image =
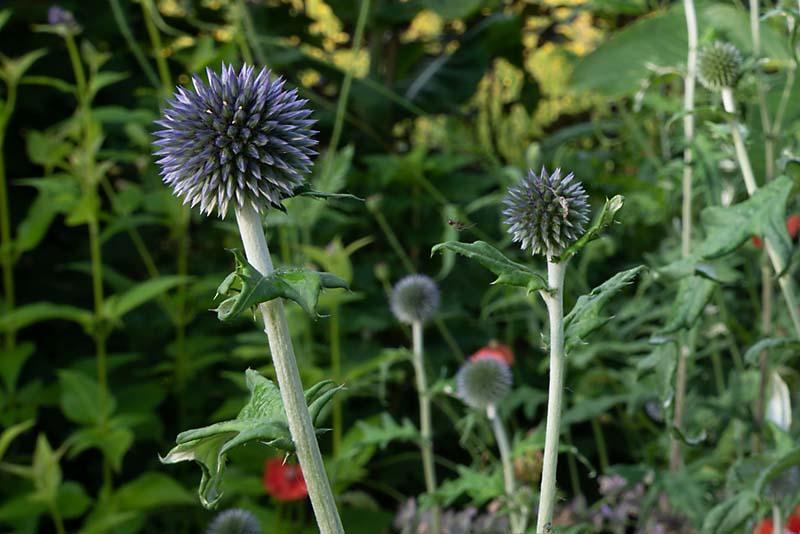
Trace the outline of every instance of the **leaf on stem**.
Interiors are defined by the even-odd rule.
[[[547,283],[544,277],[529,267],[511,260],[504,256],[500,251],[483,241],[478,241],[471,243],[465,243],[454,241],[449,241],[435,245],[432,249],[432,254],[443,251],[451,251],[477,261],[497,276],[493,284],[505,285],[525,288],[528,293],[547,289]]]
[[[684,328],[689,328],[693,326],[700,316],[710,300],[717,285],[713,280],[699,276],[690,276],[680,280],[677,294],[670,315],[670,321],[659,333],[663,335],[669,334]]]
[[[309,315],[315,316],[319,296],[322,289],[339,288],[348,289],[348,284],[340,278],[329,273],[312,271],[303,269],[277,270],[266,277],[248,263],[241,251],[235,249],[230,251],[234,254],[236,265],[235,271],[227,276],[217,289],[217,295],[225,297],[216,310],[219,320],[228,321],[240,316],[243,312],[259,304],[278,298],[284,298],[294,301]]]
[[[289,429],[287,416],[284,409],[278,387],[271,381],[249,368],[246,372],[246,382],[251,397],[235,419],[183,432],[177,436],[176,445],[161,461],[168,464],[191,460],[195,460],[203,471],[198,492],[203,507],[213,508],[221,497],[220,488],[223,476],[227,453],[235,447],[255,440],[288,451],[294,451],[295,447]],[[323,381],[306,390],[305,395],[312,421],[315,425],[321,411],[341,387],[332,387],[331,381]],[[317,433],[324,432],[318,429]]]

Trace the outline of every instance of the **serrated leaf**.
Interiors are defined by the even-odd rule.
[[[586,295],[579,297],[571,311],[564,317],[565,339],[565,345],[567,353],[573,347],[583,342],[584,338],[594,331],[603,326],[610,318],[601,315],[602,308],[615,294],[625,287],[631,284],[634,280],[646,267],[638,266],[631,269],[618,273]]]
[[[436,500],[447,506],[465,496],[469,497],[472,504],[479,506],[505,493],[501,471],[497,469],[481,472],[468,467],[457,465],[458,477],[450,479],[442,483],[435,493]]]
[[[119,319],[127,313],[149,301],[162,295],[173,288],[187,281],[189,278],[182,276],[163,276],[158,278],[145,281],[120,294],[112,295],[108,297],[105,303],[105,316],[110,320],[115,321]]]
[[[0,331],[15,330],[19,330],[36,323],[44,321],[58,319],[72,321],[77,323],[88,329],[93,321],[93,314],[86,310],[72,306],[66,305],[62,305],[46,302],[40,302],[32,304],[26,305],[15,308],[12,312],[3,314],[0,318]]]
[[[691,328],[699,318],[710,300],[717,285],[714,281],[698,276],[689,276],[680,280],[677,294],[672,309],[669,322],[659,334],[664,335],[672,333],[684,328]]]
[[[757,510],[757,499],[755,494],[751,491],[744,491],[715,506],[708,514],[705,519],[701,530],[702,534],[729,534],[742,532],[742,528],[746,522],[754,517]]]
[[[760,353],[766,350],[773,349],[796,351],[800,351],[800,340],[793,338],[765,338],[756,343],[746,351],[743,358],[748,364],[755,365],[758,363]]]
[[[383,449],[393,442],[412,442],[417,443],[420,439],[420,433],[414,425],[409,419],[404,418],[401,423],[396,422],[392,416],[385,412],[381,414],[380,424],[371,424],[362,421],[358,423],[358,427],[363,435],[359,442],[368,445],[376,445]]]
[[[574,243],[565,249],[557,259],[560,263],[566,261],[592,241],[598,238],[603,231],[614,222],[614,218],[616,214],[622,207],[624,203],[624,197],[617,195],[606,201],[601,211],[585,234]]]
[[[95,381],[82,373],[70,370],[62,370],[58,372],[61,391],[60,402],[62,411],[67,418],[76,423],[86,425],[99,425],[106,421],[114,411],[116,404],[114,398],[108,393],[103,391]]]
[[[497,276],[493,284],[505,285],[524,288],[530,293],[535,291],[547,289],[546,279],[528,266],[510,260],[494,247],[483,241],[478,241],[471,243],[465,243],[454,241],[436,244],[432,249],[432,255],[445,249],[477,261]]]
[[[235,249],[230,252],[234,254],[236,265],[235,271],[226,277],[217,290],[217,294],[227,298],[221,302],[217,309],[218,319],[222,321],[232,320],[256,305],[278,298],[284,298],[294,301],[308,314],[314,316],[320,293],[323,288],[348,288],[345,281],[332,274],[301,269],[285,270],[277,270],[265,277],[248,263],[241,251]]]
[[[246,370],[246,383],[250,393],[250,398],[235,419],[183,432],[176,437],[177,446],[161,459],[162,463],[172,463],[193,460],[200,466],[202,473],[198,494],[204,507],[213,508],[221,497],[220,489],[228,451],[238,446],[256,440],[280,449],[293,451],[294,447],[278,387],[274,383],[253,370]],[[314,425],[323,407],[341,387],[332,387],[331,381],[322,381],[309,389],[304,393]]]
[[[672,263],[661,269],[662,273],[676,278],[693,274],[698,263],[727,255],[734,251],[753,235],[764,236],[787,266],[792,250],[792,243],[785,224],[786,203],[793,186],[792,180],[784,175],[770,182],[755,193],[750,199],[729,207],[714,206],[704,209],[701,216],[706,233],[705,239],[694,246],[691,256]]]

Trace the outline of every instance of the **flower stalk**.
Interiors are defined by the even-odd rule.
[[[506,495],[511,505],[516,492],[516,486],[510,444],[507,434],[494,404],[489,404],[486,409],[487,416],[491,423],[494,436],[499,450],[503,472],[504,484]],[[512,507],[512,512],[510,516],[510,523],[512,532],[524,532],[526,520],[523,514],[522,516]]]
[[[315,432],[306,402],[282,301],[277,299],[259,305],[259,310],[262,315],[284,407],[300,464],[303,471],[312,505],[320,532],[324,534],[338,534],[344,532],[330,484],[328,480]],[[235,207],[236,218],[248,262],[263,275],[269,275],[274,270],[259,214],[248,204]]]
[[[550,532],[556,493],[556,476],[560,430],[560,423],[565,367],[563,301],[563,286],[566,268],[566,262],[555,262],[550,256],[547,263],[548,273],[548,290],[540,292],[548,310],[550,338],[550,363],[545,442],[540,495],[536,530],[537,534]]]
[[[422,321],[416,319],[412,324],[412,334],[413,364],[415,372],[416,386],[419,400],[420,420],[420,447],[423,464],[423,470],[427,493],[433,495],[437,487],[435,468],[431,418],[431,405],[424,362],[423,325]],[[439,532],[440,522],[440,511],[438,507],[434,507],[431,511],[431,521],[433,532]]]

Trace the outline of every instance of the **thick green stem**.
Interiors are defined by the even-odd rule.
[[[4,154],[5,133],[12,113],[15,106],[17,92],[15,83],[10,83],[7,89],[6,102],[0,118],[0,261],[2,265],[2,272],[4,296],[4,313],[11,313],[15,306],[15,289],[13,271],[14,260],[13,256],[11,234],[11,225]],[[9,351],[14,350],[16,333],[12,328],[6,332],[5,341],[5,348]]]
[[[778,276],[778,282],[788,309],[790,317],[794,327],[796,336],[800,337],[800,311],[794,291],[794,287],[791,277],[787,276],[784,260],[775,250],[767,236],[764,236],[764,246],[775,272]],[[736,154],[748,194],[751,198],[758,189],[749,157],[747,153],[737,119],[731,118],[729,122]],[[721,91],[724,110],[735,117],[736,107],[732,88],[725,88]]]
[[[344,534],[342,525],[320,451],[312,421],[307,406],[286,318],[282,299],[277,299],[258,305],[263,319],[278,383],[291,434],[305,479],[318,527],[322,534]],[[251,205],[247,204],[236,209],[236,217],[248,261],[263,275],[269,275],[274,269],[259,215]]]
[[[563,309],[563,288],[566,266],[564,262],[556,263],[548,259],[548,291],[540,292],[548,308],[550,339],[550,359],[548,399],[544,454],[536,533],[541,534],[550,532],[556,495],[556,480],[561,412],[565,367]]]
[[[435,492],[437,486],[434,459],[431,418],[431,404],[424,363],[423,334],[423,324],[419,321],[415,321],[412,325],[413,351],[413,362],[415,373],[416,383],[419,400],[420,418],[420,447],[422,456],[424,476],[426,485],[426,491],[432,496]],[[431,511],[432,515],[432,532],[439,532],[440,514],[438,507],[434,507]]]
[[[512,510],[510,520],[512,532],[524,532],[525,528],[523,516],[518,513],[513,502],[516,492],[516,486],[513,467],[510,443],[506,432],[495,406],[491,403],[487,408],[487,416],[491,422],[494,435],[500,455],[503,472],[504,484],[505,492]]]

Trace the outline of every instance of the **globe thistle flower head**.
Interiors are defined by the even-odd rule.
[[[430,277],[423,275],[409,275],[400,280],[394,287],[391,295],[390,304],[392,312],[399,321],[408,324],[419,322],[423,323],[430,319],[438,309],[440,302],[440,293],[437,285]]]
[[[230,205],[241,207],[248,203],[260,213],[270,206],[282,209],[282,200],[294,195],[295,189],[304,182],[304,176],[310,171],[317,141],[313,137],[317,132],[310,128],[316,122],[309,118],[311,111],[306,105],[307,101],[299,98],[296,89],[288,90],[282,77],[273,78],[268,70],[262,68],[257,74],[252,66],[244,65],[237,73],[232,66],[223,64],[220,75],[206,68],[208,83],[193,75],[193,90],[180,87],[163,111],[163,118],[155,123],[163,128],[155,133],[158,161],[163,179],[184,202],[198,207],[207,215],[215,211],[224,218]]]
[[[258,521],[252,513],[243,509],[230,509],[224,511],[217,515],[209,525],[206,534],[261,534],[262,530]]]
[[[581,182],[577,181],[572,173],[563,175],[558,167],[551,175],[543,167],[538,176],[532,169],[520,182],[517,186],[510,188],[504,200],[505,207],[503,214],[514,242],[518,242],[523,250],[530,250],[532,254],[558,255],[584,233],[584,228],[589,219],[588,197]]]
[[[510,390],[513,379],[510,367],[498,359],[492,358],[482,358],[467,363],[461,367],[456,376],[457,395],[468,405],[473,408],[484,409],[491,405],[495,406],[504,399]]]
[[[743,60],[740,52],[732,43],[716,41],[710,45],[706,46],[700,53],[698,61],[698,75],[701,82],[708,89],[714,91],[720,91],[725,88],[732,88],[736,86],[741,76]]]

